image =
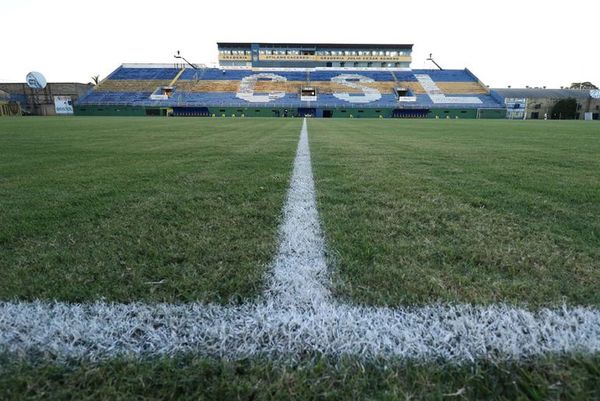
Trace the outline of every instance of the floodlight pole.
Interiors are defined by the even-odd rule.
[[[193,68],[193,69],[198,70],[198,67],[197,67],[182,56],[181,57],[180,52],[178,49],[177,54],[174,55],[174,58],[179,59],[180,59],[184,60],[187,64]]]
[[[443,68],[433,59],[432,54],[433,53],[430,53],[429,58],[426,59],[426,61],[430,61],[434,64],[440,69],[438,70],[443,70]]]

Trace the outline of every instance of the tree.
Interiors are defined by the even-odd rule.
[[[568,98],[559,100],[553,107],[551,114],[551,119],[575,119],[577,110],[577,102],[575,98]]]
[[[91,78],[94,83],[94,85],[98,85],[99,83],[99,75],[95,75],[91,77]]]
[[[570,89],[590,89],[588,90],[594,89],[598,89],[598,87],[588,81],[584,82],[576,82],[571,84],[569,88]]]

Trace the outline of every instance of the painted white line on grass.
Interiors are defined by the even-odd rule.
[[[306,122],[306,118],[303,123],[294,163],[294,167],[283,214],[283,221],[280,231],[280,242],[278,252],[273,266],[269,289],[266,294],[266,298],[273,298],[278,305],[296,306],[298,307],[323,304],[329,301],[329,291],[325,288],[327,270],[325,256],[324,238],[321,230],[316,202]]]
[[[199,355],[235,359],[262,356],[284,361],[295,361],[306,355],[319,354],[336,357],[347,355],[363,359],[378,358],[410,358],[428,360],[468,361],[481,358],[516,359],[551,353],[600,353],[600,311],[592,308],[541,309],[538,313],[505,305],[486,306],[442,305],[394,309],[344,305],[332,300],[327,289],[327,272],[324,254],[324,241],[319,222],[306,128],[304,121],[285,207],[278,254],[274,262],[268,291],[259,302],[236,307],[200,304],[110,304],[106,303],[76,304],[37,302],[0,302],[0,351],[24,357],[33,355],[60,361],[70,358],[98,360],[120,356],[172,355],[190,351]]]
[[[81,358],[95,360],[121,356],[172,355],[183,352],[192,352],[199,355],[235,359],[264,356],[277,360],[294,361],[314,353],[336,357],[346,355],[367,359],[374,358],[410,358],[428,360],[468,361],[481,358],[516,359],[549,353],[600,352],[600,318],[598,311],[584,308],[568,308],[556,310],[542,310],[536,313],[501,305],[485,307],[459,306],[433,306],[405,309],[366,308],[329,304],[297,307],[280,305],[272,300],[261,304],[234,307],[194,304],[183,305],[109,304],[70,305],[62,303],[4,303],[0,305],[0,349],[22,356],[36,355],[51,359]]]

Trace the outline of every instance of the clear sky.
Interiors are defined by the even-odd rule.
[[[444,68],[470,68],[484,83],[494,87],[511,87],[537,86],[558,87],[580,81],[590,81],[600,86],[600,52],[598,45],[600,0],[543,1],[533,0],[416,0],[340,1],[336,0],[266,1],[209,0],[205,1],[109,0],[100,1],[76,0],[0,0],[0,23],[4,38],[0,47],[0,82],[23,82],[27,73],[32,70],[41,71],[50,82],[89,82],[92,75],[98,74],[103,78],[123,62],[174,62],[173,55],[177,49],[192,62],[211,64],[217,61],[216,41],[314,42],[355,43],[414,43],[413,68],[432,67],[425,60],[430,52]]]

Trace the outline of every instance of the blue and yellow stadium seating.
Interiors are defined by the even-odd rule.
[[[333,69],[282,70],[205,68],[199,69],[144,65],[140,67],[125,65],[120,67],[77,103],[77,110],[83,114],[87,111],[114,106],[126,106],[130,108],[176,110],[169,115],[185,115],[185,108],[204,111],[193,115],[220,115],[222,108],[251,109],[263,109],[284,108],[289,115],[296,114],[295,110],[314,110],[318,116],[324,109],[378,109],[380,115],[388,117],[411,115],[397,110],[427,110],[430,117],[436,117],[435,111],[441,109],[476,111],[482,109],[501,109],[501,105],[469,70],[409,70]],[[309,101],[301,100],[301,89],[308,87],[316,89],[316,99]],[[398,97],[397,88],[403,88],[410,96]],[[162,88],[169,88],[168,95],[154,96]]]

